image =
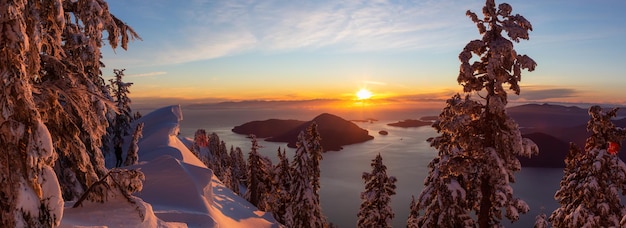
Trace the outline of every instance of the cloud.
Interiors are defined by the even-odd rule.
[[[511,95],[508,99],[519,101],[519,100],[532,101],[539,101],[556,100],[581,96],[582,91],[574,89],[568,88],[563,88],[547,86],[522,86],[520,96]]]
[[[167,44],[158,56],[165,56],[157,61],[163,63],[179,63],[223,57],[250,51],[273,52],[287,52],[295,50],[314,50],[326,48],[334,51],[345,52],[360,52],[398,50],[402,51],[426,48],[445,47],[466,42],[459,34],[466,28],[473,27],[464,14],[466,9],[480,10],[480,5],[469,5],[450,0],[444,1],[422,1],[409,3],[393,1],[297,1],[269,0],[257,1],[239,0],[225,1],[198,0],[185,3],[177,18],[182,18],[183,22],[178,32],[171,34],[171,42]]]
[[[552,102],[569,100],[567,98],[576,98],[584,95],[584,91],[570,88],[564,88],[549,86],[522,86],[520,96],[515,95],[512,91],[509,91],[508,101],[525,102],[546,102],[548,101]],[[456,93],[464,94],[459,90],[441,90],[443,91],[417,94],[411,94],[391,97],[389,99],[397,101],[406,101],[429,102],[444,102]],[[483,90],[480,94],[484,94]],[[478,99],[478,96],[473,98]]]
[[[166,72],[158,71],[160,72],[152,72],[137,74],[125,75],[128,77],[149,77],[153,76],[164,75],[168,73]]]

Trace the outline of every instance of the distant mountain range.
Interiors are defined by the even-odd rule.
[[[590,118],[587,109],[571,106],[567,106],[548,104],[529,104],[508,108],[507,112],[518,124],[522,132],[523,136],[532,140],[538,145],[540,150],[539,155],[531,158],[519,158],[523,166],[540,167],[564,167],[564,159],[569,149],[569,142],[575,142],[580,148],[584,147],[586,138],[590,136],[586,129],[587,122]],[[626,127],[626,118],[622,118],[613,121],[617,126]],[[626,150],[622,148],[618,156],[624,161],[626,158]]]
[[[335,115],[324,113],[309,121],[271,119],[263,121],[252,121],[239,126],[234,127],[232,131],[239,134],[252,134],[271,142],[286,142],[288,147],[295,148],[298,136],[301,131],[305,131],[314,121],[318,126],[318,131],[322,137],[320,142],[325,152],[328,151],[337,151],[342,150],[343,146],[367,141],[375,138],[369,135],[368,131],[359,127],[350,121],[344,119]]]

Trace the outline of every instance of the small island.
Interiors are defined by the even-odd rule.
[[[378,121],[378,119],[372,118],[368,118],[364,119],[359,119],[351,120],[352,122],[367,123],[373,123],[377,121]]]
[[[397,127],[408,128],[415,127],[428,126],[432,125],[432,122],[428,121],[417,120],[411,119],[406,119],[408,120],[399,121],[394,123],[390,123],[386,125]]]
[[[324,152],[329,151],[338,151],[342,149],[344,145],[354,144],[364,142],[375,138],[369,135],[368,131],[359,127],[352,122],[332,114],[324,113],[309,121],[271,119],[263,121],[253,121],[237,126],[231,130],[235,133],[248,135],[253,134],[270,142],[286,142],[288,147],[295,148],[298,136],[300,132],[306,130],[307,127],[314,122],[317,123],[322,145]]]

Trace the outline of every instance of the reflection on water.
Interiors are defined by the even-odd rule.
[[[427,144],[426,139],[435,136],[436,132],[428,126],[408,129],[387,126],[386,123],[397,121],[381,121],[373,123],[356,123],[361,127],[367,129],[376,139],[364,143],[347,146],[341,151],[324,153],[321,165],[321,188],[320,192],[322,208],[329,221],[340,227],[355,227],[360,203],[359,195],[364,189],[364,184],[361,178],[363,172],[371,172],[370,162],[380,152],[387,167],[388,175],[394,176],[398,179],[396,193],[392,198],[392,207],[395,213],[392,227],[405,227],[412,195],[418,196],[423,188],[423,182],[428,173],[427,165],[437,152]],[[553,196],[559,186],[559,182],[563,174],[562,169],[524,168],[516,176],[517,182],[514,186],[516,196],[525,200],[531,206],[531,211],[514,224],[504,221],[503,225],[510,227],[532,227],[534,223],[534,217],[542,213],[550,214],[558,205]],[[183,136],[191,137],[197,128],[203,128],[210,132],[216,132],[228,146],[240,147],[247,156],[251,142],[244,136],[235,134],[231,132],[232,127],[249,121],[276,118],[276,112],[254,113],[230,112],[226,113],[184,110],[184,119],[181,124],[181,132]],[[278,147],[284,148],[287,144],[261,141],[261,153],[276,161],[276,152]],[[277,116],[282,119],[290,118],[304,120],[313,118],[315,116]],[[385,130],[390,133],[385,136],[377,134],[381,130]],[[289,158],[293,156],[294,149],[287,148]]]

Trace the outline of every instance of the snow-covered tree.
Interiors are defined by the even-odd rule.
[[[133,116],[133,121],[136,120],[140,119],[142,116],[140,112],[138,110]]]
[[[532,28],[531,24],[522,16],[518,14],[513,15],[511,5],[504,3],[497,6],[493,0],[487,0],[483,10],[484,18],[480,19],[475,13],[467,10],[467,14],[477,26],[483,39],[470,41],[459,55],[461,63],[459,76],[456,81],[463,86],[466,96],[456,95],[449,99],[439,118],[433,125],[440,135],[429,140],[431,146],[439,150],[438,155],[429,163],[430,172],[425,181],[425,187],[419,197],[416,209],[423,210],[424,214],[412,222],[418,222],[408,226],[447,227],[468,226],[491,227],[500,223],[504,216],[513,222],[519,219],[519,213],[526,213],[529,209],[526,203],[520,199],[514,197],[511,185],[515,180],[514,173],[520,170],[521,166],[516,156],[529,156],[539,150],[531,140],[522,138],[517,124],[506,114],[507,94],[504,87],[506,83],[515,94],[520,94],[521,69],[534,70],[536,64],[529,56],[517,54],[513,47],[513,41],[517,42],[521,39],[528,39],[528,33]],[[480,102],[472,100],[470,95],[473,91],[481,98]],[[473,211],[477,216],[477,222],[471,215]],[[478,61],[470,62],[473,57],[479,57]],[[506,32],[510,40],[503,36],[501,32]]]
[[[395,215],[390,205],[391,197],[395,192],[396,187],[395,182],[398,180],[393,176],[388,176],[386,172],[386,167],[383,163],[381,155],[379,154],[371,162],[372,169],[371,173],[364,172],[362,178],[365,183],[365,191],[361,193],[360,197],[362,201],[358,214],[357,227],[392,227],[391,222]]]
[[[124,165],[127,166],[133,165],[137,164],[138,160],[138,153],[139,149],[138,144],[139,139],[142,137],[142,134],[144,123],[140,123],[138,124],[137,124],[136,128],[133,134],[132,140],[128,149],[127,154]]]
[[[114,102],[118,112],[114,120],[113,124],[114,132],[113,143],[115,144],[119,141],[123,141],[123,136],[130,135],[131,127],[130,125],[134,118],[130,105],[131,101],[128,95],[130,92],[129,88],[134,84],[132,83],[122,81],[124,74],[125,69],[114,69],[114,73],[115,75],[114,79],[109,79],[110,83],[111,93],[114,99]]]
[[[285,224],[285,219],[288,205],[293,203],[291,199],[290,191],[291,183],[293,172],[288,159],[286,155],[286,151],[279,148],[277,154],[279,161],[274,167],[272,174],[271,185],[271,189],[269,190],[270,196],[268,199],[268,203],[270,206],[269,210],[273,213],[275,219],[282,224]]]
[[[103,31],[106,30],[109,44],[115,49],[120,43],[125,50],[129,39],[139,38],[129,27],[110,13],[105,0],[67,1],[53,0],[39,1],[13,0],[0,2],[0,42],[2,46],[0,53],[0,143],[0,180],[3,184],[0,188],[0,224],[9,227],[51,227],[59,224],[63,205],[61,190],[69,198],[74,198],[82,193],[85,187],[98,180],[98,176],[105,174],[104,160],[100,151],[101,139],[107,125],[105,115],[107,105],[102,96],[104,85],[100,70],[102,66],[100,50],[103,44]]]
[[[122,82],[125,69],[114,69],[115,78],[110,80],[110,87],[112,96],[113,96],[116,109],[116,114],[112,122],[112,143],[114,148],[116,159],[116,167],[122,166],[122,150],[121,148],[124,143],[124,137],[130,135],[131,122],[133,121],[133,114],[130,105],[131,101],[128,95],[130,92],[129,88],[133,83]]]
[[[296,150],[292,166],[293,170],[291,188],[291,195],[293,204],[289,206],[287,214],[293,221],[286,221],[285,225],[291,224],[291,227],[324,227],[328,226],[325,216],[322,214],[319,202],[319,186],[320,170],[319,163],[323,150],[320,144],[321,139],[317,129],[317,123],[312,123],[305,132],[300,132],[296,146]]]
[[[245,161],[243,157],[243,153],[239,147],[235,148],[232,145],[230,151],[231,164],[232,174],[234,179],[236,179],[237,183],[242,184],[246,183],[247,175],[247,166]],[[238,188],[236,192],[235,189],[232,190],[239,194],[239,190]]]
[[[225,186],[230,189],[234,192],[238,194],[239,194],[239,182],[235,175],[233,174],[233,170],[231,169],[226,169],[223,176],[223,180],[222,181]]]
[[[219,136],[215,133],[211,133],[211,134],[208,138],[208,146],[209,158],[207,159],[209,163],[206,165],[211,169],[212,169],[214,173],[220,180],[224,180],[224,173],[226,169],[230,167],[231,160],[229,156],[225,142],[220,140]]]
[[[562,205],[550,215],[550,221],[554,227],[623,227],[620,221],[626,213],[626,207],[621,203],[620,196],[626,194],[626,166],[610,147],[611,144],[621,145],[626,136],[626,130],[620,127],[616,127],[610,120],[616,116],[617,108],[605,113],[599,106],[594,106],[589,109],[590,119],[587,125],[587,129],[592,135],[587,139],[584,153],[572,143],[565,161],[564,175],[560,183],[561,188],[555,193],[555,198]]]
[[[252,146],[248,156],[248,171],[247,190],[244,196],[244,198],[261,210],[267,210],[267,200],[265,196],[269,195],[270,179],[270,168],[272,167],[271,162],[268,158],[260,155],[258,151],[259,147],[256,136],[250,134]]]
[[[535,221],[534,228],[547,228],[549,227],[549,223],[547,217],[545,213],[541,213],[541,214],[536,216]]]
[[[412,197],[409,208],[409,213],[410,211],[407,221],[407,228],[419,228],[419,226],[417,226],[418,222],[419,213],[419,209],[417,207],[417,203],[415,200],[415,198],[413,194]]]

